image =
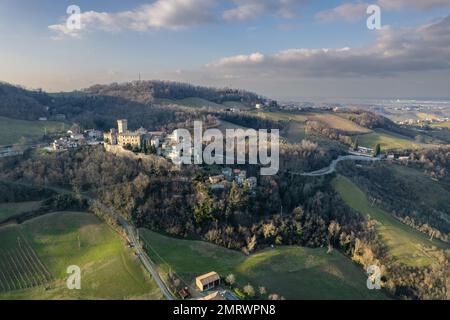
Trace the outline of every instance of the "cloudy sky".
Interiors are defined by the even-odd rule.
[[[278,99],[325,98],[415,98],[419,97],[436,98],[450,97],[450,0],[373,0],[367,1],[265,0],[72,0],[0,0],[0,80],[35,88],[43,88],[50,91],[71,90],[86,87],[96,83],[124,82],[137,79],[140,72],[143,79],[159,79],[183,81],[204,85],[241,87]],[[369,16],[366,11],[369,5],[377,5],[381,10],[381,30],[368,30],[366,22]],[[66,24],[68,6],[76,4],[81,10],[81,29],[69,29]]]

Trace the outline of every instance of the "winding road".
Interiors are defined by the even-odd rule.
[[[286,171],[289,173],[295,175],[307,176],[311,177],[322,176],[330,174],[336,171],[336,167],[339,162],[344,161],[379,161],[382,159],[378,157],[374,157],[355,155],[346,155],[344,156],[340,156],[336,159],[332,161],[330,165],[324,168],[315,171],[309,172],[294,172]]]

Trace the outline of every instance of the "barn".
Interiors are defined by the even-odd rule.
[[[196,284],[197,288],[201,291],[205,291],[215,287],[219,285],[220,283],[220,276],[215,272],[210,272],[208,273],[200,276],[196,278]]]

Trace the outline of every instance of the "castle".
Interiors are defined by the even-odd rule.
[[[114,145],[126,146],[129,145],[133,147],[141,148],[145,145],[151,145],[156,148],[158,148],[161,140],[162,140],[163,132],[150,132],[143,128],[142,127],[135,131],[128,131],[128,123],[126,119],[122,119],[117,121],[118,127],[117,129],[113,128],[108,132],[104,133],[104,138],[105,142]]]

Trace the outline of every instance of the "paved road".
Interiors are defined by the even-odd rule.
[[[27,186],[44,188],[50,190],[60,193],[71,194],[76,196],[80,196],[88,201],[93,204],[108,212],[112,216],[116,219],[125,231],[128,237],[132,244],[137,255],[144,266],[149,272],[161,290],[164,296],[168,300],[175,300],[175,299],[161,278],[156,270],[154,265],[151,261],[147,254],[141,247],[136,235],[136,231],[134,227],[126,220],[119,215],[114,209],[110,207],[105,205],[98,200],[91,197],[85,194],[76,193],[70,190],[65,189],[57,187],[46,186],[36,185],[29,183],[14,182],[5,180],[5,182],[21,185]]]
[[[94,203],[102,209],[108,212],[113,216],[114,216],[125,231],[137,255],[144,266],[152,276],[155,281],[161,290],[163,294],[167,300],[175,300],[172,294],[168,289],[156,270],[154,265],[151,261],[147,254],[142,248],[138,240],[136,229],[130,223],[115,212],[115,210],[94,199]]]
[[[339,162],[344,161],[378,161],[382,160],[378,157],[359,156],[357,155],[347,155],[345,156],[339,156],[337,159],[333,160],[329,166],[316,171],[308,172],[289,172],[290,174],[297,175],[314,177],[317,176],[322,176],[330,174],[336,171],[336,166]]]

